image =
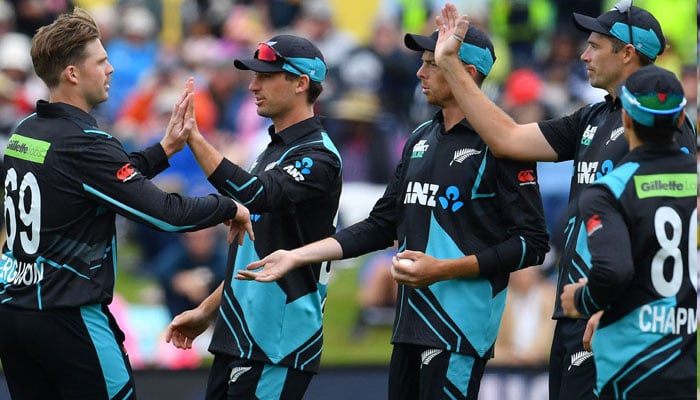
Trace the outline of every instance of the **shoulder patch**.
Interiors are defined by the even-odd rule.
[[[128,163],[124,165],[116,172],[116,178],[123,182],[126,182],[131,179],[135,176],[137,175],[137,171],[132,167],[130,163]]]

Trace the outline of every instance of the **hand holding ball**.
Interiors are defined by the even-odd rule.
[[[414,262],[413,260],[405,258],[400,258],[402,259],[399,259],[398,263],[405,266],[409,266],[413,264]]]

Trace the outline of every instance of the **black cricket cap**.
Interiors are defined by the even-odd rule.
[[[616,4],[614,8],[596,18],[573,12],[574,25],[580,30],[586,32],[596,32],[608,36],[614,37],[628,44],[632,44],[636,50],[653,61],[663,52],[666,46],[666,42],[658,20],[646,10],[632,5],[630,0],[622,0]],[[632,29],[633,44],[630,38],[630,24]]]
[[[307,74],[312,81],[321,82],[325,79],[327,72],[327,68],[322,53],[315,45],[305,38],[293,35],[278,35],[263,43],[259,44],[253,59],[238,59],[234,60],[235,67],[242,70],[249,70],[268,73],[277,72],[289,72],[296,75]],[[264,60],[260,59],[260,52],[265,50],[261,49],[261,46],[267,46],[273,50],[274,54],[266,55],[270,56],[270,60]]]

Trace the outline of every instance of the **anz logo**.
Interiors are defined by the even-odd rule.
[[[304,175],[310,174],[310,169],[313,165],[313,159],[305,157],[301,160],[295,161],[293,165],[288,165],[282,168],[298,182],[305,180]]]
[[[612,160],[606,160],[601,163],[594,161],[589,162],[583,161],[579,161],[576,166],[577,183],[582,184],[591,184],[596,180],[601,178],[612,171],[614,166]]]
[[[464,202],[460,200],[460,190],[455,186],[450,186],[445,190],[444,195],[441,194],[440,186],[435,184],[416,182],[409,182],[407,186],[406,192],[403,204],[416,204],[434,208],[439,205],[442,209],[448,210],[455,212],[464,206]]]

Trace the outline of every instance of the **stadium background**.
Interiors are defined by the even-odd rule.
[[[324,319],[326,335],[321,373],[312,382],[307,399],[383,399],[386,388],[387,366],[391,349],[389,342],[390,328],[386,326],[371,327],[360,341],[350,336],[359,310],[357,302],[360,265],[367,259],[356,259],[338,264],[330,286]],[[206,357],[206,337],[198,340],[198,351],[205,356],[197,368],[165,368],[153,360],[170,357],[172,353],[163,351],[161,332],[170,319],[164,306],[143,300],[158,284],[151,277],[140,275],[133,265],[138,263],[140,249],[127,240],[120,250],[120,272],[118,277],[117,290],[128,309],[134,334],[146,361],[136,368],[137,392],[141,399],[173,399],[192,400],[201,399],[206,380],[207,367],[211,360]],[[681,74],[680,66],[691,64],[697,65],[697,19],[692,17],[692,9],[698,10],[697,3],[686,0],[640,0],[633,3],[649,9],[658,17],[665,33],[674,40],[677,59],[661,61],[668,67]],[[545,400],[547,396],[546,366],[524,367],[488,366],[482,385],[480,400]],[[328,1],[334,11],[334,21],[337,28],[349,32],[360,43],[367,43],[372,35],[374,14],[393,2],[376,0]],[[163,25],[159,36],[161,43],[178,43],[184,32],[176,27],[180,25],[167,22],[180,20],[179,7],[184,0],[151,0],[144,3],[157,3],[162,12]],[[454,1],[463,10],[476,13],[487,12],[496,3],[501,4],[518,3],[518,1],[493,0],[463,1]],[[356,206],[350,213],[363,214],[371,204],[368,199],[345,199]],[[116,7],[120,2],[108,0],[77,0],[73,3],[88,8],[98,3]],[[9,398],[4,379],[0,375],[0,399]],[[501,85],[511,71],[506,66],[506,70],[497,72],[496,78]],[[497,48],[500,63],[507,59],[506,50]],[[602,11],[610,8],[614,2],[602,0]],[[397,0],[393,3],[407,4],[411,1]],[[377,187],[373,187],[371,198],[375,198]],[[425,2],[440,5],[441,1]],[[694,108],[697,99],[691,99]],[[17,5],[25,0],[16,0]]]

